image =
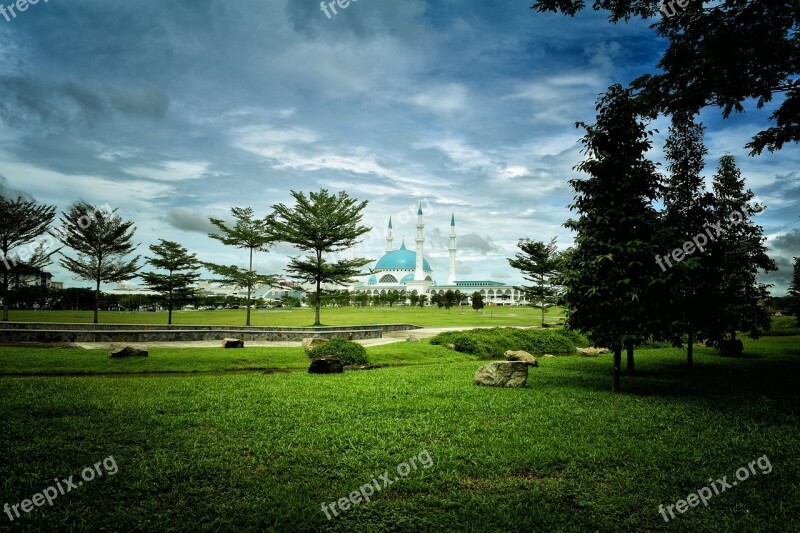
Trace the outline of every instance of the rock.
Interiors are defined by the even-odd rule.
[[[244,341],[240,339],[227,338],[223,340],[223,346],[225,349],[236,348],[244,348]]]
[[[481,385],[503,387],[524,387],[528,376],[528,363],[520,361],[497,361],[482,366],[476,370],[474,379],[475,385]]]
[[[321,374],[341,373],[344,371],[344,367],[342,363],[338,358],[331,356],[325,356],[313,360],[309,368],[308,373]]]
[[[109,357],[112,358],[144,357],[148,357],[148,351],[144,349],[139,349],[128,346],[123,347],[112,345],[109,349]]]
[[[577,354],[586,357],[596,357],[601,354],[609,353],[610,350],[603,348],[587,347],[589,348],[576,348]]]
[[[366,365],[347,365],[343,368],[346,370],[370,370],[382,368],[381,367],[380,365],[374,365],[368,364]]]
[[[544,354],[543,357],[546,358],[553,358],[556,356],[552,354]]]
[[[417,343],[421,341],[413,335],[411,335],[406,338],[407,342],[413,342]]]
[[[329,342],[328,340],[317,337],[313,337],[309,338],[304,338],[302,341],[302,346],[307,353],[311,353],[314,348],[320,345],[325,344]]]
[[[507,361],[519,361],[524,362],[535,367],[539,365],[536,358],[529,353],[524,351],[512,351],[510,350],[505,352],[505,357]]]
[[[445,347],[450,350],[455,350],[455,345],[452,343],[447,343]]]

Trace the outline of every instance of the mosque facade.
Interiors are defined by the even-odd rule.
[[[398,249],[394,248],[393,228],[391,217],[389,220],[385,255],[376,262],[368,278],[352,285],[349,290],[359,293],[363,292],[372,295],[386,294],[391,291],[406,291],[428,296],[428,302],[434,294],[444,295],[448,290],[459,291],[469,297],[476,291],[482,294],[485,305],[517,305],[527,303],[523,292],[514,286],[491,280],[459,280],[456,275],[457,253],[457,238],[454,214],[451,216],[448,251],[449,257],[449,266],[446,279],[438,279],[428,260],[424,257],[424,217],[421,204],[417,214],[416,236],[414,250],[407,249],[404,241]]]

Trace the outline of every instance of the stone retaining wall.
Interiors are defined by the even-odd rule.
[[[247,341],[300,341],[304,338],[315,336],[328,339],[335,337],[340,337],[357,340],[382,338],[384,332],[418,329],[418,326],[406,324],[328,327],[320,328],[290,328],[230,326],[194,326],[88,324],[4,323],[0,326],[0,343],[36,342],[41,343],[102,342],[125,343],[206,341],[227,338],[237,338]]]

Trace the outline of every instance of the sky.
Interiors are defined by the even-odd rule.
[[[210,216],[225,218],[231,207],[251,207],[262,217],[277,203],[291,203],[290,191],[341,190],[368,202],[364,221],[374,229],[357,249],[358,256],[378,259],[384,253],[387,218],[393,215],[395,244],[414,244],[416,206],[422,201],[426,227],[426,253],[440,281],[446,282],[449,221],[455,213],[459,238],[459,278],[521,283],[521,276],[507,264],[519,239],[549,240],[555,236],[561,249],[571,245],[572,234],[563,227],[573,195],[568,180],[583,177],[572,169],[582,159],[578,121],[594,123],[596,97],[613,83],[625,83],[654,70],[665,44],[642,20],[613,25],[600,13],[585,11],[574,18],[532,12],[529,1],[419,0],[360,0],[326,15],[315,0],[179,0],[159,1],[43,0],[7,20],[0,18],[0,194],[21,195],[65,209],[76,200],[115,207],[123,218],[135,221],[140,254],[159,239],[178,241],[205,261],[244,265],[245,255],[207,237]],[[757,110],[749,105],[746,113],[724,120],[715,108],[704,112],[709,180],[721,155],[734,154],[749,186],[768,209],[757,217],[781,271],[764,279],[781,295],[791,278],[791,258],[800,254],[800,151],[795,143],[776,153],[750,158],[744,146],[766,123],[771,108]],[[294,250],[283,244],[256,256],[256,268],[265,273],[281,273]],[[656,120],[652,159],[661,162],[668,121]],[[68,286],[88,286],[56,264],[48,270]]]

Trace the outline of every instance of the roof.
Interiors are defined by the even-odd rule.
[[[388,270],[414,270],[416,267],[416,253],[407,249],[403,243],[399,249],[391,251],[386,254],[375,264],[375,271]],[[427,260],[423,258],[423,270],[428,272],[432,271],[431,267]]]

